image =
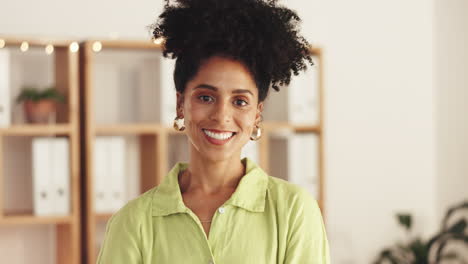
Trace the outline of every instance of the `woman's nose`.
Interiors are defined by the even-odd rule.
[[[231,119],[232,121],[232,108],[229,104],[228,102],[223,101],[219,101],[215,103],[215,107],[213,107],[211,114],[211,119],[221,123],[226,123],[230,122]]]

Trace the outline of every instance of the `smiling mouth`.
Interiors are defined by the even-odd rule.
[[[224,132],[218,133],[220,132],[214,132],[210,130],[204,129],[202,129],[205,135],[210,138],[215,140],[222,141],[226,141],[231,138],[237,133],[235,132]]]

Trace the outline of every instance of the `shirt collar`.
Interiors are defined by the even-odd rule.
[[[254,212],[262,212],[264,211],[268,179],[268,175],[254,162],[248,158],[241,159],[246,165],[246,173],[241,179],[235,191],[225,203],[225,205],[229,204]],[[188,166],[188,164],[179,162],[172,168],[155,191],[153,197],[153,216],[161,216],[179,213],[187,212],[188,210],[183,201],[178,181],[178,175],[181,170],[185,170]]]

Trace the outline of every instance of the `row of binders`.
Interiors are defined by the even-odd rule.
[[[33,163],[34,214],[39,216],[56,215],[68,215],[70,211],[70,168],[69,143],[67,138],[39,137],[32,140]],[[315,198],[319,196],[319,154],[318,135],[309,133],[300,134],[292,133],[271,134],[270,157],[270,174],[301,186],[310,191]],[[120,136],[100,136],[95,138],[94,145],[94,204],[96,213],[113,213],[120,209],[126,202],[126,179],[125,175],[126,169],[126,149],[125,138]],[[246,156],[259,163],[257,142],[249,141],[242,151],[242,157]]]
[[[70,214],[70,178],[69,143],[67,138],[38,137],[32,139],[33,197],[34,214],[38,216],[44,216],[57,215],[64,216]]]
[[[96,213],[113,213],[120,209],[126,202],[126,179],[125,175],[126,167],[126,154],[125,156],[126,149],[125,138],[120,136],[100,136],[95,138],[94,145],[94,173],[93,177],[94,183],[94,204]]]
[[[38,137],[33,139],[32,143],[33,179],[33,198],[34,214],[38,216],[62,216],[70,214],[70,178],[69,143],[67,138]],[[125,139],[122,137],[96,137],[94,147],[94,175],[95,213],[114,213],[123,206],[126,201],[125,190]]]

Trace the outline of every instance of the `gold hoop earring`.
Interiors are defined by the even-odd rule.
[[[184,119],[185,118],[180,118],[177,116],[174,120],[173,126],[176,131],[183,131],[185,130]]]
[[[260,139],[262,135],[262,130],[260,126],[256,125],[254,128],[252,133],[250,137],[251,140],[256,141]]]

